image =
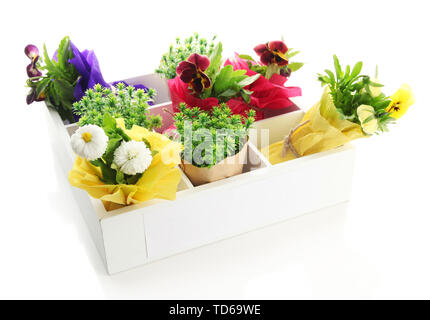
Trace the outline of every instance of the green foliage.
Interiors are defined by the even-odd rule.
[[[44,66],[40,65],[42,61],[42,57],[39,59],[39,67],[47,72],[44,76],[28,79],[27,85],[36,91],[36,95],[44,97],[45,102],[47,106],[55,109],[60,115],[63,120],[67,120],[70,122],[75,122],[72,110],[72,105],[75,99],[74,96],[74,90],[79,74],[73,65],[67,62],[74,57],[71,49],[69,37],[65,36],[61,41],[57,50],[57,61],[50,59],[45,45],[44,44],[43,57]]]
[[[322,85],[329,85],[331,95],[335,106],[342,118],[360,124],[360,121],[357,114],[357,108],[363,105],[369,105],[373,107],[375,111],[375,117],[378,121],[378,129],[381,131],[387,131],[387,124],[395,120],[385,111],[391,101],[390,98],[381,93],[376,96],[372,93],[372,88],[384,87],[382,84],[372,81],[368,75],[360,75],[362,69],[363,63],[358,61],[352,69],[349,65],[343,70],[336,55],[334,55],[334,72],[325,69],[325,74],[318,74],[318,79]]]
[[[181,41],[181,38],[176,38],[176,42],[170,46],[169,51],[163,55],[158,68],[154,71],[168,79],[173,79],[176,75],[176,68],[178,64],[182,61],[186,60],[192,53],[197,53],[201,55],[209,56],[215,51],[219,50],[219,43],[214,51],[215,46],[214,41],[217,37],[215,35],[210,42],[204,38],[200,38],[197,32],[193,35]]]
[[[234,71],[232,65],[227,65],[221,69],[216,77],[209,95],[213,97],[217,97],[220,102],[225,102],[234,97],[241,96],[243,97],[245,101],[249,102],[249,96],[254,92],[243,89],[258,79],[260,75],[246,76],[246,70],[238,70]]]
[[[197,163],[193,157],[192,163],[197,166],[202,167],[210,167],[228,157],[235,155],[240,151],[247,140],[249,128],[255,122],[255,110],[250,110],[246,117],[239,115],[233,115],[229,107],[223,103],[215,107],[210,111],[203,111],[197,107],[193,108],[188,108],[186,104],[182,103],[179,107],[181,111],[174,115],[176,129],[180,135],[181,141],[184,146],[183,156],[187,154],[194,154],[194,151],[209,142],[208,148],[201,152],[203,163]],[[187,136],[188,130],[192,130],[191,142]]]
[[[127,129],[129,129],[134,125],[141,126],[150,129],[161,127],[161,118],[159,115],[155,116],[149,114],[149,103],[155,95],[155,89],[150,89],[146,92],[142,89],[136,89],[132,86],[125,87],[124,83],[118,83],[113,90],[105,88],[98,84],[92,89],[87,90],[84,97],[80,101],[73,104],[74,113],[81,117],[79,121],[79,125],[94,124],[99,126],[103,125],[104,115],[107,114],[114,118],[123,118]]]
[[[116,126],[116,121],[109,113],[105,113],[103,117],[101,126],[105,132],[109,139],[107,148],[104,154],[101,158],[91,161],[90,161],[94,166],[99,167],[102,173],[101,181],[107,184],[126,184],[133,185],[139,180],[142,174],[128,175],[120,171],[114,163],[113,164],[115,150],[120,146],[123,141],[127,142],[131,140],[129,136],[120,128]],[[149,142],[145,141],[149,149],[151,149]]]
[[[222,46],[220,42],[214,50],[209,58],[211,63],[205,73],[211,80],[211,84],[210,88],[206,89],[200,94],[200,98],[203,99],[210,97],[215,97],[222,103],[236,97],[242,97],[245,102],[249,103],[250,99],[250,96],[253,92],[243,88],[255,82],[259,78],[259,74],[251,76],[246,75],[246,70],[233,70],[233,65],[227,65],[221,68],[222,62]]]

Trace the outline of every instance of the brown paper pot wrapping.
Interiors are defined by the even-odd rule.
[[[246,159],[248,143],[245,143],[243,147],[240,152],[233,156],[229,157],[218,163],[210,168],[201,168],[193,165],[183,160],[181,164],[181,168],[193,184],[194,186],[198,186],[203,184],[212,182],[243,173],[243,166]]]

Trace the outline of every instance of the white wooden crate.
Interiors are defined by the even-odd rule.
[[[279,141],[300,121],[304,113],[300,110],[256,122],[254,126],[257,130],[257,134],[250,137],[247,163],[243,174],[197,187],[193,186],[184,174],[178,187],[177,199],[173,201],[161,200],[153,200],[107,212],[100,200],[93,199],[85,191],[72,187],[73,194],[98,250],[106,265],[108,273],[112,274],[181,252],[269,225],[344,202],[349,200],[351,186],[355,149],[350,145],[272,166],[258,150],[261,140],[268,139],[269,143]],[[56,111],[49,110],[50,127],[52,131],[53,144],[65,173],[71,170],[75,157],[70,146],[70,134],[75,130],[76,125],[64,126]],[[172,123],[171,115],[162,111],[163,107],[171,110],[167,89],[158,96],[158,103],[151,108],[151,113],[163,115],[164,129]],[[147,87],[167,88],[165,81],[152,75],[126,80],[131,84],[144,83]],[[262,129],[270,129],[269,136]]]

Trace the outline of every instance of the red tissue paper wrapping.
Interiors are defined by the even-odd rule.
[[[253,92],[250,103],[248,105],[241,97],[229,99],[226,103],[231,109],[233,114],[240,114],[246,117],[246,112],[251,109],[256,110],[256,120],[260,120],[276,114],[290,112],[298,109],[289,98],[302,95],[300,87],[284,87],[287,78],[275,73],[269,80],[261,76],[253,83],[245,88]],[[178,112],[180,103],[184,102],[190,107],[197,107],[207,111],[219,104],[218,98],[212,97],[203,99],[193,96],[189,90],[187,84],[181,81],[179,77],[176,77],[168,81],[172,101],[173,111]],[[247,70],[246,74],[250,76],[257,74],[251,70],[250,71],[247,61],[240,58],[237,54],[233,60],[228,59],[224,65],[232,65],[234,70]]]

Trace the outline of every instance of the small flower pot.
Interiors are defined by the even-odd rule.
[[[212,167],[208,168],[197,167],[190,163],[183,160],[180,166],[194,186],[197,186],[237,175],[242,173],[244,164],[247,156],[248,141],[237,154],[233,156],[226,158]]]

